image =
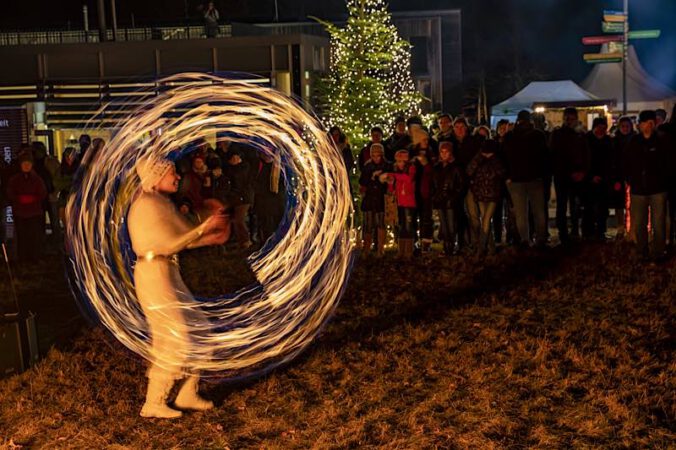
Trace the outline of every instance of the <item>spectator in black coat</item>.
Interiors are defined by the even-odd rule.
[[[580,128],[577,109],[567,107],[564,111],[564,122],[563,126],[553,131],[550,140],[550,146],[553,163],[554,181],[557,203],[556,221],[559,232],[559,239],[564,244],[569,242],[571,233],[576,239],[579,235],[580,205],[584,204],[585,181],[590,169],[591,159],[587,140]],[[570,233],[568,227],[567,210],[569,202],[572,225]]]
[[[475,137],[470,135],[469,125],[467,121],[464,117],[456,117],[453,123],[453,146],[455,158],[464,171],[473,158],[479,152],[479,142]],[[458,219],[459,247],[461,249],[468,243],[473,246],[477,242],[472,242],[469,224],[470,220],[464,208]],[[466,186],[466,190],[464,194],[463,203],[466,203],[468,195],[471,195]]]
[[[379,127],[373,127],[370,132],[371,136],[371,140],[360,151],[357,158],[357,162],[359,170],[362,171],[364,166],[371,158],[370,152],[371,146],[375,144],[379,144],[385,148],[383,142],[383,130]]]
[[[669,229],[668,234],[668,239],[670,247],[676,247],[676,177],[671,177],[668,199],[668,225]],[[658,131],[668,136],[673,146],[672,149],[672,154],[676,156],[676,106],[675,104],[673,110],[668,122],[663,123],[658,129]]]
[[[667,195],[670,183],[670,178],[674,176],[673,165],[673,145],[668,135],[656,131],[656,116],[654,111],[641,111],[639,118],[639,133],[631,139],[626,149],[623,160],[625,178],[630,187],[631,193],[631,224],[637,243],[637,251],[640,257],[645,258],[660,259],[664,257],[666,246],[666,217]],[[653,235],[653,247],[649,250],[648,229],[648,219],[650,213]]]
[[[443,240],[445,254],[450,256],[454,253],[456,240],[458,236],[458,217],[464,213],[463,203],[466,187],[464,170],[456,160],[453,153],[453,143],[449,141],[442,141],[439,147],[439,161],[434,167],[432,181],[432,200],[434,209],[438,210],[441,224],[441,233]]]
[[[363,213],[363,238],[362,253],[365,257],[370,253],[374,237],[376,238],[376,253],[378,257],[382,257],[384,253],[384,245],[386,240],[385,215],[385,195],[387,191],[387,182],[385,178],[381,179],[381,175],[391,172],[392,168],[390,163],[385,160],[383,144],[376,143],[371,146],[370,154],[371,158],[366,162],[362,171],[359,182],[361,187],[362,195],[361,209]]]
[[[532,214],[535,227],[536,242],[540,246],[545,245],[547,228],[545,212],[546,207],[543,181],[549,171],[548,151],[544,134],[539,130],[535,129],[531,121],[530,112],[524,110],[519,113],[517,123],[513,131],[509,132],[504,139],[504,152],[507,169],[507,184],[515,215],[521,244],[525,246],[529,244],[531,237],[529,226],[529,206]]]
[[[444,113],[437,117],[437,122],[439,126],[439,133],[435,136],[435,140],[439,143],[453,140],[453,120],[450,114]]]
[[[396,117],[394,125],[394,131],[392,135],[384,141],[385,151],[385,159],[390,162],[394,161],[394,155],[398,150],[407,149],[411,143],[411,139],[406,126],[406,120],[402,117]]]
[[[249,165],[243,161],[239,153],[235,151],[231,151],[228,158],[226,166],[224,170],[224,175],[228,178],[230,185],[230,191],[227,204],[232,210],[232,219],[235,237],[240,249],[248,249],[252,244],[246,221],[250,207],[253,202],[253,191]]]
[[[617,129],[615,135],[612,140],[612,150],[610,161],[608,178],[608,207],[615,209],[615,216],[617,224],[617,230],[616,239],[622,239],[625,237],[626,229],[626,185],[624,181],[622,162],[623,155],[630,140],[635,134],[634,125],[632,120],[629,116],[624,116],[619,119]]]
[[[54,193],[54,186],[52,176],[45,163],[48,156],[46,147],[44,143],[37,141],[31,143],[34,161],[33,165],[33,169],[42,180],[47,190],[48,198],[44,200],[43,209],[47,212],[47,216],[49,219],[50,227],[52,231],[53,237],[56,237],[59,229],[58,215],[57,215],[55,210],[51,207],[48,197]]]
[[[341,130],[338,126],[334,126],[329,129],[329,134],[332,140],[342,155],[345,166],[348,176],[353,175],[354,163],[355,163],[354,156],[347,137]]]
[[[479,151],[480,147],[480,141],[474,136],[470,135],[469,125],[467,121],[464,117],[457,117],[453,124],[453,135],[454,151],[457,161],[465,168]]]
[[[596,117],[593,122],[592,130],[587,135],[588,144],[590,151],[590,169],[586,179],[587,189],[583,220],[583,235],[588,239],[605,240],[606,224],[608,216],[608,196],[612,159],[612,141],[607,133],[608,123],[606,117]]]
[[[494,239],[496,243],[501,243],[503,239],[503,225],[506,229],[506,242],[512,242],[517,241],[516,221],[513,212],[512,204],[508,192],[506,184],[503,187],[503,194],[496,207],[496,211],[493,218],[493,225]],[[498,143],[498,157],[506,164],[506,159],[504,153],[504,139],[509,131],[509,120],[502,119],[497,122],[495,133],[495,139]]]
[[[261,244],[265,243],[275,232],[283,219],[286,203],[286,196],[285,181],[282,175],[281,166],[279,162],[275,161],[273,157],[265,153],[261,153],[255,185],[254,206],[255,213],[258,219],[258,237]]]

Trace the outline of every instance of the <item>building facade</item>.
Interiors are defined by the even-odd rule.
[[[0,45],[0,58],[4,63],[4,69],[0,73],[0,107],[25,109],[32,138],[43,141],[54,154],[60,154],[65,145],[71,144],[84,127],[90,127],[106,136],[116,125],[115,119],[122,114],[116,110],[116,101],[128,103],[140,88],[156,87],[158,94],[165,88],[160,80],[165,77],[185,72],[201,72],[247,79],[274,87],[296,98],[309,109],[312,89],[313,73],[326,71],[328,67],[328,39],[318,36],[296,34],[273,36],[232,36],[228,26],[226,36],[209,39],[174,34],[170,39],[151,39],[164,34],[150,33],[144,35],[150,39],[123,39],[113,42],[99,42],[95,35],[65,35],[66,43],[59,43],[59,35],[42,34],[29,41],[17,35],[14,41],[0,35],[0,41],[10,45]],[[117,30],[120,36],[139,36],[135,33]],[[103,114],[99,111],[105,106]]]

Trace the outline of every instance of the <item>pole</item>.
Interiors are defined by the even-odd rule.
[[[1,245],[4,258],[7,267],[10,283],[11,290],[16,310],[16,315],[20,314],[20,307],[16,290],[15,283],[5,244],[4,241]]]
[[[624,12],[625,18],[624,25],[623,48],[622,75],[623,103],[623,115],[627,114],[628,107],[627,102],[628,102],[627,93],[627,62],[629,55],[628,47],[629,45],[629,0],[624,0]]]
[[[88,11],[88,7],[87,5],[83,5],[82,9],[83,17],[84,28],[85,38],[85,42],[89,42],[89,30]]]
[[[116,6],[116,0],[111,0],[111,12],[112,20],[113,36],[113,40],[117,42],[117,27]]]
[[[105,13],[105,7],[104,0],[97,0],[98,25],[99,27],[99,41],[104,43],[107,39],[107,31]]]
[[[275,0],[274,2],[275,12],[275,16],[274,20],[275,22],[279,22],[279,13],[278,4],[278,0]]]

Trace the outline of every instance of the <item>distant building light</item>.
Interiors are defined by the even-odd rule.
[[[536,107],[535,110],[536,113],[544,113],[546,110],[546,108],[541,106],[540,107]]]

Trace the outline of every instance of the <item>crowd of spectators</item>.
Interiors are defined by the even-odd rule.
[[[256,244],[262,245],[275,233],[284,215],[286,200],[286,186],[280,165],[269,156],[258,152],[251,147],[226,141],[219,141],[215,150],[204,140],[200,140],[190,147],[195,149],[176,162],[177,171],[181,178],[178,193],[173,197],[178,209],[190,222],[197,223],[207,214],[210,201],[217,200],[219,207],[225,207],[231,217],[233,232],[232,246],[245,250]],[[63,248],[63,230],[67,223],[66,207],[68,199],[94,161],[94,156],[105,148],[105,140],[84,134],[79,137],[78,146],[65,147],[60,161],[49,155],[42,141],[23,145],[14,161],[0,163],[0,205],[2,212],[0,232],[0,241],[5,241],[6,206],[11,206],[17,259],[24,263],[32,263],[41,257],[49,239],[57,248]]]
[[[621,117],[611,127],[606,117],[596,117],[589,132],[582,127],[576,108],[565,108],[561,126],[549,131],[542,116],[521,110],[514,124],[502,119],[493,131],[485,125],[472,128],[465,118],[441,114],[429,130],[419,117],[397,118],[388,138],[379,126],[372,129],[369,143],[354,153],[341,129],[334,127],[328,133],[342,154],[348,173],[357,175],[360,189],[361,250],[364,255],[384,256],[390,230],[396,237],[397,257],[405,259],[431,252],[436,241],[447,255],[494,254],[499,246],[547,248],[556,243],[564,246],[579,241],[603,242],[610,238],[634,241],[639,258],[652,261],[664,260],[669,245],[676,246],[676,122],[673,113],[669,122],[665,110],[642,111],[637,118]],[[201,138],[176,163],[181,182],[174,201],[187,220],[198,223],[215,199],[229,211],[233,228],[232,246],[245,250],[256,244],[263,245],[279,226],[286,208],[286,185],[279,162],[250,146],[218,139],[215,149]],[[65,208],[70,194],[106,142],[82,134],[76,147],[66,147],[59,162],[40,141],[22,146],[17,159],[0,167],[0,201],[3,213],[11,205],[19,260],[31,262],[39,258],[47,238],[46,225],[48,217],[53,240],[59,241],[67,219]],[[554,228],[550,229],[550,206],[555,206]]]
[[[492,254],[498,244],[546,249],[557,242],[564,246],[579,241],[603,242],[609,239],[628,239],[635,242],[639,258],[652,261],[664,260],[668,244],[676,245],[676,120],[673,114],[669,122],[665,110],[642,111],[637,118],[621,117],[612,125],[606,116],[595,117],[590,130],[585,130],[576,108],[564,109],[561,127],[549,130],[543,115],[521,110],[514,124],[501,119],[494,130],[482,125],[472,128],[465,118],[441,114],[428,130],[419,117],[397,118],[388,138],[380,127],[373,127],[369,143],[353,155],[344,134],[336,126],[329,131],[334,142],[342,151],[348,173],[358,173],[361,198],[362,226],[362,254],[383,256],[389,227],[397,236],[398,257],[406,259],[429,252],[434,241],[440,241],[446,255]],[[555,205],[555,231],[550,229],[550,205]],[[614,233],[610,236],[609,223],[613,225]]]

